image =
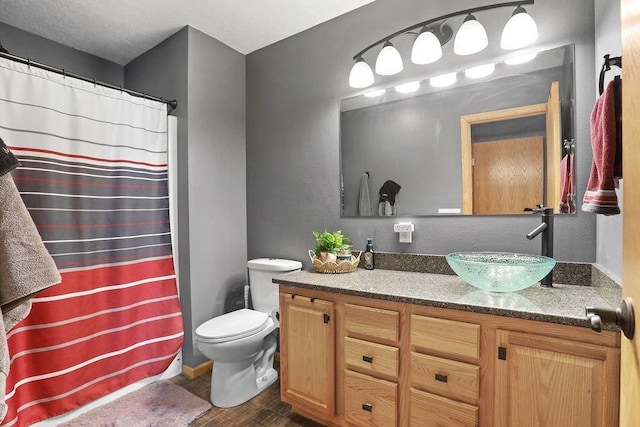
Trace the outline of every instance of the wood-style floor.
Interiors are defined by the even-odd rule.
[[[292,427],[296,426],[317,427],[322,425],[291,412],[291,406],[280,400],[280,384],[277,382],[249,401],[237,407],[224,409],[214,407],[208,412],[190,424],[190,427],[237,426],[255,426]],[[182,374],[170,380],[209,402],[210,391],[210,374],[206,374],[191,380]]]

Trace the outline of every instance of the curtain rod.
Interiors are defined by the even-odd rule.
[[[167,100],[163,98],[152,96],[145,93],[136,91],[96,80],[95,78],[90,78],[66,71],[65,69],[61,69],[44,64],[32,61],[29,59],[14,55],[7,52],[0,42],[0,57],[25,64],[28,66],[32,66],[62,75],[66,77],[70,77],[101,86],[127,93],[133,96],[139,97],[167,104],[171,110],[177,109],[177,100]]]

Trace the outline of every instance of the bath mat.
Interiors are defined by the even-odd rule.
[[[213,405],[170,381],[165,380],[153,383],[125,395],[113,401],[92,410],[60,425],[66,427],[176,427],[187,426],[194,420],[209,410]]]

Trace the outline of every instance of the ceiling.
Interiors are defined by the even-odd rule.
[[[140,0],[1,0],[0,5],[0,21],[7,24],[88,53],[124,65],[187,25],[194,27],[243,54],[247,54],[369,3],[375,0]]]

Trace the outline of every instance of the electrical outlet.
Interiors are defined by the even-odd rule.
[[[402,243],[412,243],[412,233],[408,231],[402,231],[400,232],[399,233],[399,242]]]
[[[399,243],[412,243],[412,233],[414,230],[414,224],[412,223],[402,222],[404,223],[400,223],[394,224],[394,232],[399,233]]]
[[[414,231],[414,227],[413,223],[396,223],[398,224],[394,224],[394,232],[408,232],[410,233]]]

